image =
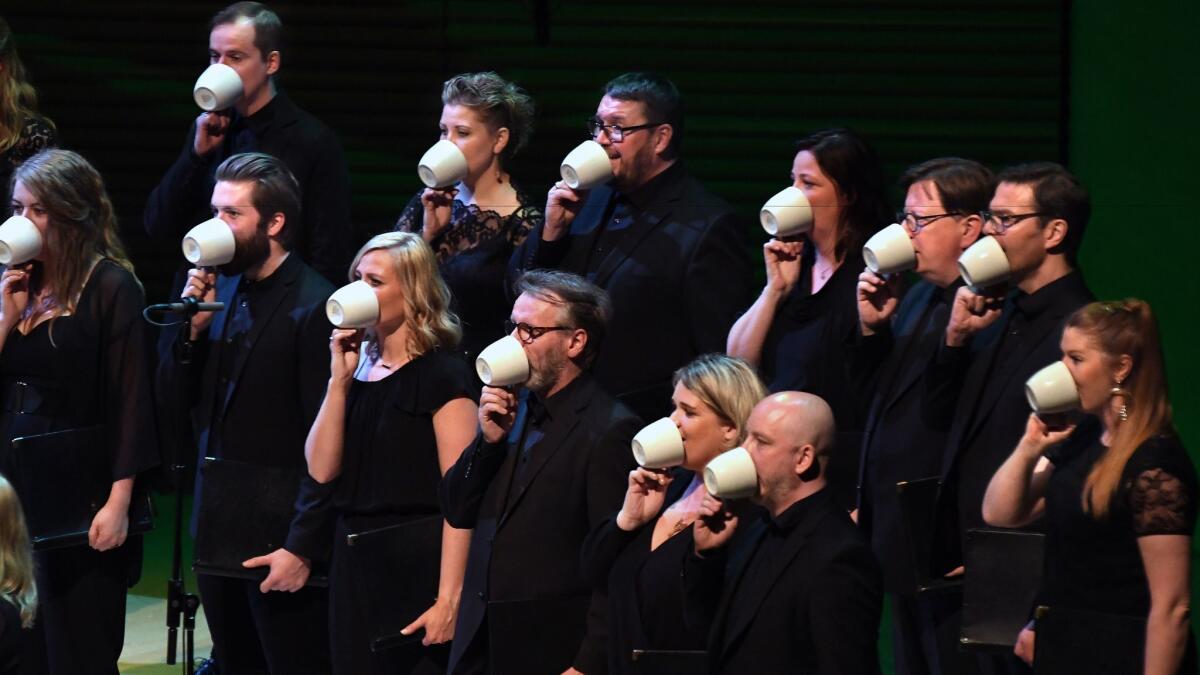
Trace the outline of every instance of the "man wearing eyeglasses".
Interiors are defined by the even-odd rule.
[[[604,338],[612,307],[604,291],[577,275],[559,271],[538,270],[524,274],[516,283],[519,295],[510,314],[511,335],[521,342],[529,363],[529,379],[517,390],[483,386],[479,410],[479,434],[441,481],[438,497],[447,521],[455,527],[473,529],[448,673],[601,673],[606,670],[605,597],[593,591],[581,572],[580,551],[586,534],[620,508],[633,462],[629,444],[641,424],[634,414],[601,388],[586,369]]]
[[[1001,172],[988,210],[982,214],[984,234],[996,237],[1011,267],[1010,290],[961,288],[957,291],[943,340],[927,374],[929,408],[949,430],[941,470],[943,488],[939,494],[934,553],[937,572],[960,573],[962,562],[962,543],[967,530],[987,527],[982,516],[982,500],[991,477],[1009,455],[1023,433],[1030,410],[1024,392],[1025,381],[1038,369],[1061,358],[1060,337],[1065,317],[1094,299],[1075,263],[1090,214],[1090,196],[1077,178],[1057,163],[1041,162],[1013,166]],[[981,672],[1020,672],[1020,666],[1012,658],[979,656]]]
[[[594,371],[601,384],[647,421],[661,416],[669,406],[672,371],[704,352],[723,352],[728,331],[751,297],[751,272],[741,227],[728,204],[704,189],[687,171],[680,156],[683,134],[683,105],[678,91],[670,81],[653,73],[627,73],[610,81],[587,131],[608,152],[614,176],[610,184],[587,191],[574,191],[560,181],[549,191],[544,224],[535,230],[515,253],[510,264],[514,271],[549,267],[579,273],[610,293],[615,311],[609,334],[596,359]]]
[[[947,429],[928,424],[922,414],[926,367],[942,340],[956,292],[961,285],[956,259],[977,239],[981,230],[980,212],[986,209],[994,189],[993,173],[977,162],[958,158],[936,158],[908,168],[900,181],[906,192],[904,207],[895,217],[907,230],[916,254],[916,272],[921,279],[905,292],[902,275],[880,276],[864,268],[857,286],[860,332],[851,350],[851,370],[857,382],[876,377],[871,398],[863,437],[858,482],[857,522],[868,538],[884,573],[884,589],[891,597],[894,661],[897,675],[958,673],[956,602],[943,602],[944,595],[917,594],[917,581],[929,572],[914,569],[896,484],[938,476]]]

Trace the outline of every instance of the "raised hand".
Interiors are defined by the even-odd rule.
[[[901,285],[899,278],[890,279],[876,274],[865,268],[859,277],[856,294],[862,335],[870,335],[882,329],[891,319],[899,304]]]
[[[638,467],[629,473],[628,486],[623,505],[616,518],[616,523],[622,530],[633,531],[650,522],[661,510],[664,504],[667,487],[671,484],[672,478],[670,473]]]

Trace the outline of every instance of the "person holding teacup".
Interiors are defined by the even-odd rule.
[[[1045,570],[1039,603],[1048,606],[1047,629],[1034,632],[1034,623],[1022,631],[1015,653],[1032,664],[1035,634],[1040,651],[1068,652],[1100,667],[1079,670],[1165,674],[1197,672],[1196,650],[1189,623],[1191,536],[1197,520],[1197,472],[1173,425],[1158,325],[1147,302],[1131,300],[1092,303],[1071,314],[1061,337],[1062,359],[1074,382],[1083,419],[1077,426],[1053,430],[1036,414],[1028,415],[1023,436],[991,480],[982,507],[986,522],[997,527],[1022,527],[1043,517],[1046,528]],[[1114,631],[1085,613],[1144,618],[1144,632]],[[1050,623],[1056,612],[1080,611],[1073,627]]]
[[[980,212],[986,209],[994,189],[992,172],[977,162],[958,158],[938,158],[910,167],[899,181],[906,192],[904,207],[896,218],[904,237],[890,245],[907,251],[876,250],[877,259],[898,258],[921,279],[904,291],[903,267],[886,274],[872,270],[870,261],[859,277],[857,290],[859,329],[851,354],[851,368],[860,382],[875,376],[874,394],[870,401],[861,452],[856,520],[869,538],[884,573],[884,588],[891,596],[896,670],[901,674],[956,672],[952,664],[958,656],[958,640],[937,640],[948,631],[938,631],[930,619],[945,605],[945,594],[916,594],[907,534],[901,516],[896,483],[939,475],[947,430],[928,423],[923,412],[926,367],[943,336],[959,281],[958,257],[980,236]]]
[[[579,148],[563,162],[563,178],[548,191],[544,226],[536,230],[515,253],[509,265],[514,273],[538,268],[559,269],[584,276],[609,292],[615,310],[608,335],[597,356],[595,375],[599,383],[648,422],[660,416],[663,402],[670,398],[673,372],[701,354],[724,351],[727,330],[751,298],[751,269],[745,250],[743,225],[729,204],[706,189],[688,170],[683,161],[684,113],[683,97],[673,82],[654,72],[630,72],[608,81],[594,115],[587,122],[587,166],[573,166]]]
[[[469,395],[475,384],[467,365],[452,352],[461,334],[457,319],[449,310],[450,294],[438,274],[433,251],[415,234],[398,232],[378,235],[364,245],[351,265],[350,280],[368,286],[375,315],[334,330],[330,341],[331,374],[325,397],[305,444],[309,474],[320,483],[333,483],[333,505],[338,517],[330,568],[330,639],[334,674],[445,671],[448,650],[395,650],[372,653],[371,643],[382,627],[373,624],[371,607],[381,607],[392,616],[403,616],[403,635],[423,629],[422,642],[428,646],[448,642],[453,636],[470,535],[437,518],[432,527],[442,530],[440,547],[432,537],[402,543],[403,555],[375,564],[356,560],[349,542],[365,533],[391,527],[402,538],[407,526],[438,517],[437,482],[474,436],[477,407]],[[406,579],[402,597],[387,596],[390,579],[376,577],[381,570],[413,569],[412,559],[440,561],[438,577]]]
[[[151,343],[141,312],[145,306],[143,289],[119,239],[116,218],[101,176],[82,156],[66,150],[45,150],[26,160],[14,171],[10,197],[13,216],[3,225],[7,261],[0,284],[0,471],[11,480],[29,510],[32,498],[62,490],[88,490],[87,482],[112,485],[104,498],[91,506],[95,511],[84,542],[35,552],[33,569],[39,599],[36,618],[51,674],[114,672],[123,646],[127,590],[141,568],[142,536],[129,534],[130,512],[143,473],[159,464],[157,431],[153,411]],[[17,471],[14,439],[35,440],[53,433],[73,447],[72,463],[98,452],[102,458],[77,472],[91,474],[40,485],[22,484],[26,470]],[[87,431],[101,428],[103,443]]]
[[[458,74],[444,83],[442,93],[443,110],[438,124],[442,141],[450,144],[445,151],[459,154],[449,175],[435,175],[434,186],[428,186],[411,199],[396,223],[395,230],[417,233],[435,250],[441,275],[450,289],[464,331],[460,349],[472,361],[486,345],[502,334],[508,301],[504,288],[508,262],[515,247],[521,244],[532,229],[542,222],[542,210],[515,186],[506,164],[527,145],[533,129],[534,103],[526,92],[492,72]]]
[[[818,131],[798,141],[791,174],[794,186],[804,194],[812,212],[808,222],[799,223],[793,235],[769,240],[763,248],[767,282],[753,306],[735,322],[727,338],[727,352],[757,366],[770,391],[801,390],[820,395],[833,409],[843,435],[833,453],[832,483],[840,501],[849,509],[854,506],[853,485],[860,442],[855,432],[862,428],[858,397],[847,370],[847,347],[859,325],[854,295],[857,277],[863,266],[861,248],[868,235],[886,223],[887,217],[881,166],[874,151],[863,138],[844,128]]]
[[[669,442],[683,454],[659,462],[650,458],[654,451],[646,447],[641,461],[646,465],[680,464],[672,469],[637,468],[630,473],[623,508],[592,531],[583,546],[584,573],[608,596],[608,673],[631,673],[633,650],[705,650],[709,625],[692,623],[684,615],[681,578],[683,560],[692,552],[691,527],[706,493],[701,471],[711,459],[745,441],[745,422],[752,408],[767,392],[753,369],[742,360],[712,353],[700,357],[675,372],[670,421],[674,438],[658,441]]]
[[[301,109],[278,87],[275,78],[282,66],[283,25],[277,14],[259,2],[236,2],[219,11],[210,22],[208,49],[210,68],[217,76],[207,70],[201,80],[213,78],[211,101],[196,97],[206,108],[192,124],[181,152],[147,200],[143,226],[152,238],[175,241],[186,224],[200,222],[209,212],[208,198],[215,184],[214,171],[226,158],[237,153],[259,151],[281,159],[300,183],[302,198],[302,222],[295,223],[294,252],[333,283],[342,280],[352,248],[349,175],[340,140],[326,125]]]
[[[710,673],[878,673],[877,637],[882,601],[880,571],[868,544],[830,492],[826,478],[836,429],[832,409],[818,396],[800,392],[779,392],[757,403],[747,420],[745,446],[722,454],[705,468],[705,486],[718,489],[705,497],[693,526],[694,551],[686,557],[682,579],[690,611],[704,616],[715,605],[708,648]],[[735,515],[716,494],[724,494],[725,486],[733,487],[766,510],[759,516]],[[712,558],[728,560],[728,568],[713,564]]]

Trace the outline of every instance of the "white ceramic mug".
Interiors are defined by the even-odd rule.
[[[34,258],[40,253],[43,243],[41,233],[30,219],[15,214],[0,225],[0,264],[7,266],[22,264]]]
[[[1032,409],[1040,415],[1051,415],[1078,409],[1080,405],[1080,400],[1077,386],[1066,364],[1061,361],[1057,361],[1038,371],[1026,381],[1025,391],[1027,399]]]
[[[703,474],[705,486],[710,495],[723,499],[731,499],[751,497],[757,493],[758,485],[756,469],[748,451],[742,447],[737,447],[723,453],[715,458],[706,465]]]
[[[326,313],[330,323],[339,328],[364,328],[372,326],[378,321],[380,310],[378,299],[372,287],[363,280],[358,280],[342,287],[330,296],[326,303]]]
[[[237,71],[225,64],[217,63],[209,66],[199,77],[194,85],[193,96],[195,103],[203,110],[210,112],[228,109],[234,105],[243,93],[243,83]]]
[[[916,268],[916,253],[907,229],[899,224],[892,224],[873,235],[863,247],[863,258],[868,268],[876,274],[885,275],[907,271]]]
[[[994,237],[987,236],[980,239],[962,253],[958,261],[960,273],[967,285],[977,292],[1008,280],[1011,274],[1011,267],[1003,249]]]
[[[588,190],[606,183],[613,178],[611,161],[604,147],[593,140],[586,140],[570,152],[563,160],[560,167],[560,174],[564,183],[573,190]]]
[[[182,239],[182,249],[185,259],[199,267],[211,267],[226,264],[233,259],[236,249],[236,240],[228,224],[218,218],[213,218],[193,227]]]
[[[417,170],[421,181],[429,188],[440,189],[449,187],[454,185],[466,177],[468,169],[467,161],[461,150],[452,141],[442,139],[438,141],[426,151],[419,161]]]
[[[813,213],[812,208],[803,190],[792,186],[779,192],[766,201],[760,212],[760,223],[766,232],[774,237],[781,238],[803,234],[811,229],[813,221]]]
[[[529,378],[529,365],[527,356],[520,341],[511,335],[506,335],[490,345],[481,352],[476,361],[476,370],[481,381],[486,385],[500,387],[522,384]]]
[[[634,436],[632,442],[632,451],[636,462],[642,467],[654,469],[664,469],[681,465],[685,458],[683,442],[678,428],[669,417],[664,417],[645,427]]]

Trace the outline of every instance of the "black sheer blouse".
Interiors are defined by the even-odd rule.
[[[505,292],[505,281],[508,263],[513,251],[543,219],[541,208],[532,205],[526,195],[518,193],[520,206],[508,216],[453,200],[449,225],[430,243],[439,261],[439,269],[453,296],[453,307],[462,322],[464,334],[459,349],[471,361],[488,344],[503,335],[503,323],[508,317],[511,304]],[[394,230],[420,234],[423,226],[424,211],[420,197],[418,192],[401,213]]]

